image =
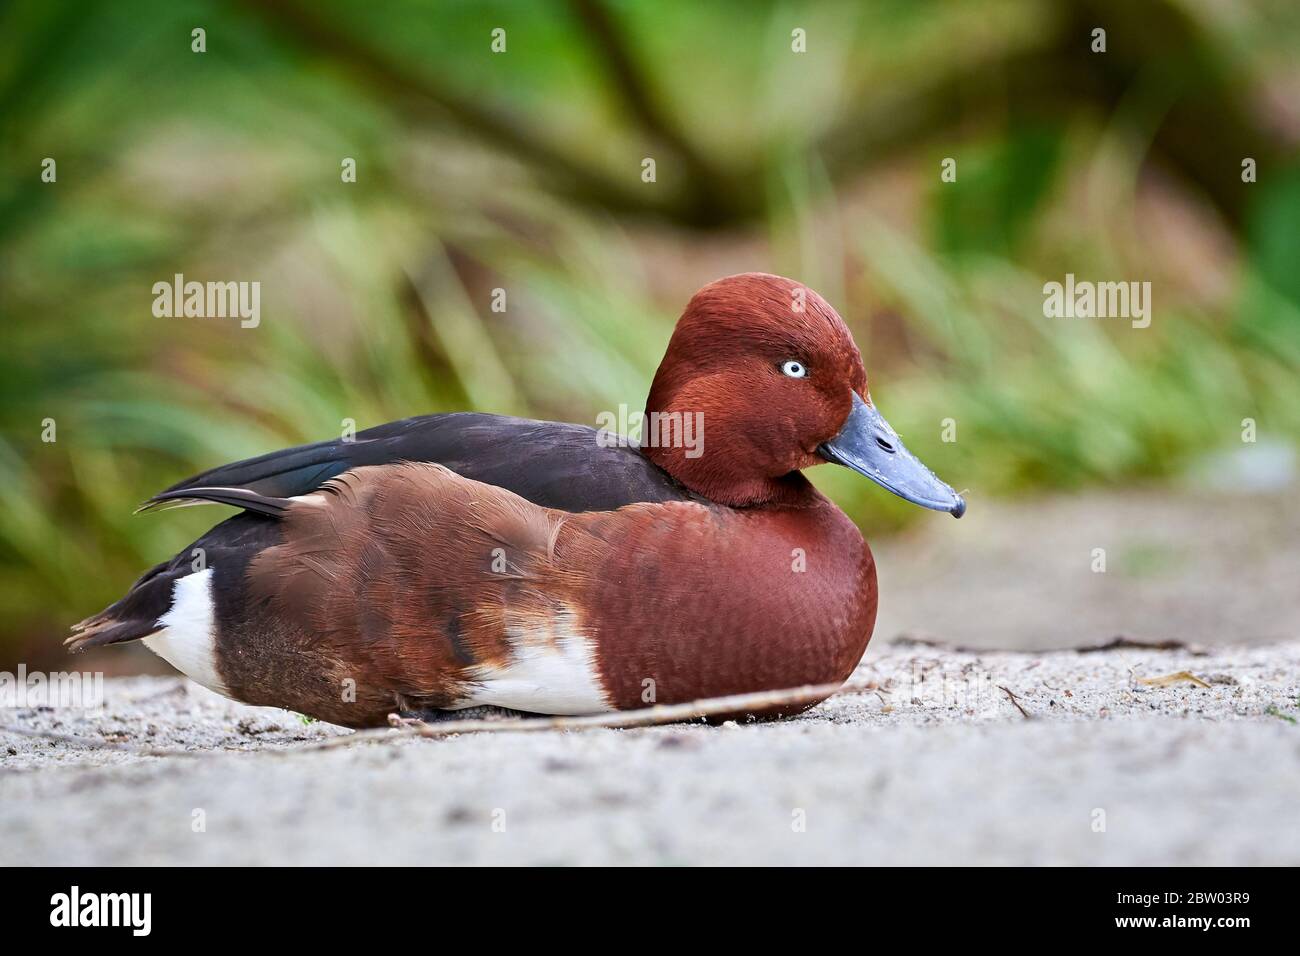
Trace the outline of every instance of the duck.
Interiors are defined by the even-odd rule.
[[[849,468],[910,503],[961,517],[966,501],[909,452],[872,402],[861,354],[840,314],[814,290],[789,278],[747,272],[713,281],[692,296],[676,324],[645,401],[650,440],[631,441],[588,426],[469,412],[423,415],[213,468],[152,496],[140,510],[213,503],[240,509],[176,555],[145,572],[119,601],[76,625],[66,643],[71,651],[137,641],[203,687],[247,704],[278,707],[349,728],[386,726],[393,714],[433,721],[489,712],[522,715],[596,714],[810,685],[840,686],[859,665],[874,630],[879,595],[874,558],[858,526],[808,480],[803,471],[825,462]],[[788,717],[820,702],[820,698],[742,716]]]

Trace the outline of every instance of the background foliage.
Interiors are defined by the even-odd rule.
[[[594,423],[598,410],[640,406],[680,306],[705,281],[746,269],[785,273],[818,288],[844,314],[864,351],[876,399],[916,452],[978,503],[981,497],[1139,480],[1175,480],[1209,453],[1239,444],[1241,419],[1252,416],[1272,442],[1300,436],[1300,166],[1300,10],[1288,0],[1246,3],[1031,0],[933,4],[894,0],[867,3],[345,2],[158,2],[0,4],[0,296],[6,344],[0,355],[0,661],[55,662],[64,627],[118,597],[137,573],[189,542],[219,515],[212,508],[133,518],[133,505],[181,476],[230,460],[410,414],[468,408]],[[1043,319],[1041,287],[1064,276],[1154,283],[1154,323]],[[260,280],[263,323],[152,317],[152,284],[180,272],[190,279]],[[866,483],[819,468],[813,477],[873,532],[920,516]],[[1259,182],[1241,183],[1241,158],[1258,160]],[[957,183],[939,182],[942,158],[958,159]],[[358,183],[340,182],[341,158],[357,159]],[[58,183],[39,182],[43,158],[58,160]],[[1089,51],[1093,27],[1107,28],[1107,53]],[[958,421],[958,442],[941,443],[939,421]],[[492,28],[507,29],[507,53],[490,52]],[[190,52],[192,28],[207,30],[207,53]],[[807,53],[790,52],[793,28],[807,30]],[[509,293],[504,315],[488,309],[496,287]],[[658,182],[640,181],[645,156],[656,158]],[[43,419],[57,421],[57,443],[41,442]]]

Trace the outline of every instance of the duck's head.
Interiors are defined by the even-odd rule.
[[[689,302],[676,327],[647,399],[643,452],[690,489],[716,502],[736,506],[788,502],[807,492],[799,470],[828,461],[849,467],[908,501],[961,517],[966,502],[904,447],[895,431],[872,405],[860,353],[839,314],[817,292],[788,278],[749,272],[719,280],[701,289]]]

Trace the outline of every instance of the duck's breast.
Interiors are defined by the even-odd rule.
[[[874,563],[869,549],[855,525],[827,500],[819,498],[808,508],[742,510],[677,503],[631,506],[606,515],[583,515],[561,534],[560,560],[581,572],[583,587],[578,602],[596,646],[596,657],[604,685],[615,706],[621,709],[722,695],[844,681],[862,657],[874,627],[877,599]]]

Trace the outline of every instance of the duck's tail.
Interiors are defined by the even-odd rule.
[[[286,513],[291,503],[288,499],[272,497],[245,489],[225,487],[192,487],[155,496],[144,507],[171,506],[211,502],[245,508],[244,513],[221,523],[169,561],[158,564],[140,577],[122,598],[102,611],[75,624],[65,644],[73,653],[97,646],[127,642],[150,637],[166,627],[163,620],[176,604],[178,582],[220,564],[245,565],[252,554],[274,542],[276,521]]]
[[[70,651],[79,652],[91,647],[127,642],[148,637],[160,629],[159,619],[171,608],[174,582],[190,570],[186,564],[184,572],[174,566],[175,560],[157,565],[140,578],[122,598],[102,611],[79,622],[72,627],[73,633],[64,642]]]

